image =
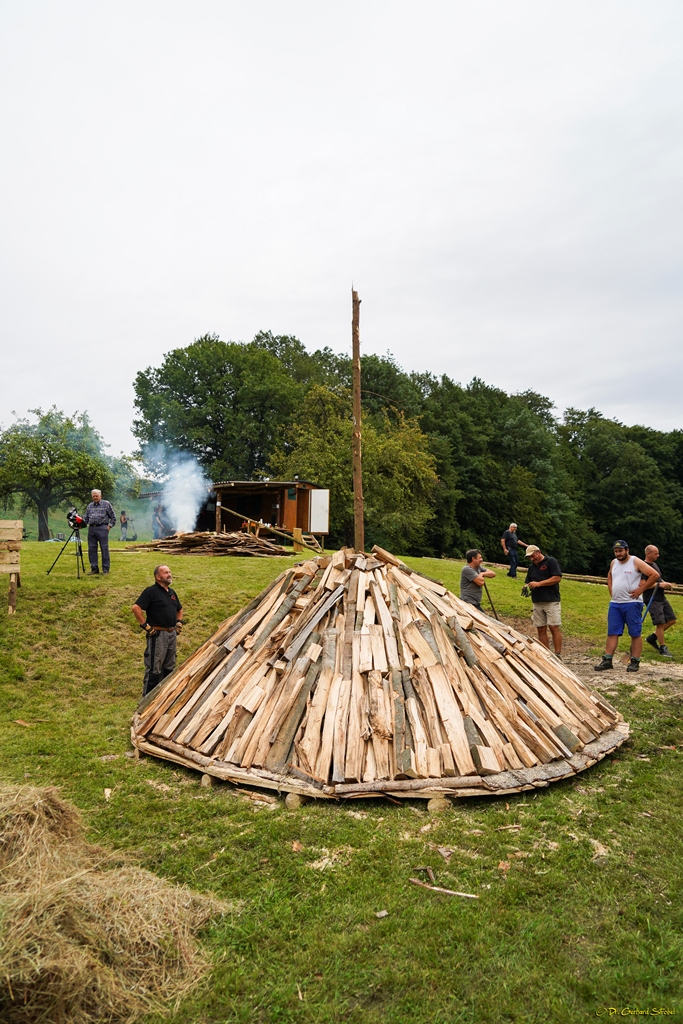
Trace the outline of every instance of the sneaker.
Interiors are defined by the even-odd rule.
[[[666,658],[672,659],[673,657],[666,644],[664,644],[659,647],[659,654]]]
[[[646,642],[652,646],[659,652],[659,646],[655,632],[646,637]]]
[[[606,670],[613,669],[613,658],[610,656],[603,655],[600,663],[594,666],[594,671],[602,671]]]
[[[99,573],[99,569],[91,569],[88,575],[98,575]]]
[[[554,652],[554,654],[555,658],[561,662],[562,660],[561,654],[557,652]]]
[[[105,575],[109,574],[109,570],[104,570],[103,569],[102,574]]]
[[[640,664],[640,660],[632,656],[629,663],[625,671],[633,673],[639,671]]]

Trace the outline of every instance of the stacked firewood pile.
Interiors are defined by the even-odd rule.
[[[226,555],[264,557],[287,554],[284,548],[262,537],[257,537],[247,532],[217,533],[209,532],[179,532],[160,540],[134,545],[138,549],[158,550],[170,554],[188,554],[218,556]]]
[[[624,742],[629,730],[621,715],[537,642],[493,620],[383,550],[375,547],[371,556],[346,549],[287,569],[240,613],[225,622],[205,644],[140,704],[132,724],[132,743],[141,750],[224,779],[319,796],[353,796],[385,792],[400,796],[469,795],[515,792],[575,774]]]

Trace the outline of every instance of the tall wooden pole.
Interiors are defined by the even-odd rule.
[[[362,473],[361,432],[361,375],[360,352],[360,300],[356,291],[352,289],[352,333],[353,387],[353,476],[354,498],[354,547],[357,552],[364,552],[364,509]]]

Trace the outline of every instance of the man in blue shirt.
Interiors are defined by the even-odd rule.
[[[87,507],[83,516],[83,520],[88,526],[88,555],[91,568],[90,575],[99,575],[98,560],[98,544],[101,551],[102,569],[102,574],[108,574],[110,570],[110,558],[108,544],[108,532],[116,524],[116,517],[112,505],[107,501],[102,499],[101,491],[97,489],[92,489],[91,494],[93,500]]]

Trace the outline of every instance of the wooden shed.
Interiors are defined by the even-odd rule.
[[[248,519],[265,524],[262,532],[267,533],[268,525],[290,533],[297,527],[305,533],[326,536],[329,532],[329,491],[309,481],[296,479],[292,481],[259,480],[255,481],[221,481],[213,483],[198,514],[194,530],[203,531],[229,532],[241,529],[243,522]],[[151,500],[154,504],[163,502],[163,490],[141,493],[140,498]]]
[[[305,533],[325,535],[329,534],[329,491],[309,481],[296,479],[292,481],[223,481],[212,484],[215,495],[215,528],[217,532],[240,529],[242,519],[248,518],[290,532],[297,527]]]

